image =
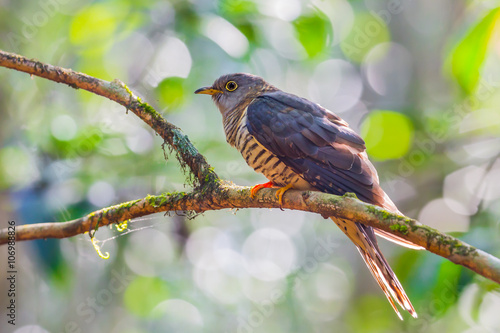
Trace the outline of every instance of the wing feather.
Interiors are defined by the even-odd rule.
[[[365,149],[364,141],[340,118],[329,111],[316,104],[302,98],[279,91],[263,94],[254,100],[247,109],[247,128],[260,144],[275,154],[287,165],[291,167],[317,188],[326,192],[341,195],[347,192],[353,192],[361,199],[367,202],[381,205],[386,197],[378,184],[376,172],[369,161],[361,156]]]
[[[360,200],[377,205],[394,212],[399,213],[395,205],[380,187],[377,172],[366,156],[364,140],[351,129],[345,121],[330,111],[305,99],[280,91],[274,91],[263,95],[257,98],[247,107],[247,127],[249,131],[261,145],[276,155],[284,163],[293,169],[318,190],[328,193],[342,195],[348,192],[355,193]],[[419,248],[410,242],[396,236],[377,230],[377,234],[398,244],[409,247]]]

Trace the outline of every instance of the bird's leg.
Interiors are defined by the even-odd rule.
[[[293,187],[293,183],[292,185],[291,183],[287,185],[278,189],[276,193],[276,198],[280,199],[279,200],[280,208],[282,209],[283,200],[283,196],[286,191]]]
[[[258,184],[254,186],[251,188],[251,192],[250,194],[251,198],[255,198],[254,197],[259,190],[263,188],[271,188],[276,186],[273,182],[269,181],[269,182],[262,184]]]
[[[264,188],[268,188],[279,187],[272,182],[270,180],[269,182],[262,184],[258,184],[252,187],[250,195],[252,199],[260,189]],[[279,188],[276,193],[276,198],[280,199],[279,200],[280,207],[282,206],[283,202],[283,196],[286,191],[293,187],[292,183],[287,185]]]

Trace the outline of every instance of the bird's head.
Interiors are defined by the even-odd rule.
[[[273,91],[278,89],[269,84],[263,79],[257,76],[245,73],[236,73],[221,76],[210,86],[201,88],[195,91],[195,94],[206,94],[211,95],[222,115],[225,117],[230,113],[237,110],[241,111],[245,108],[236,108],[240,105],[243,106],[264,92]]]

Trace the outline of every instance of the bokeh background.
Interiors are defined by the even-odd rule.
[[[255,0],[188,1],[88,0],[0,0],[0,48],[105,79],[119,78],[185,132],[221,176],[243,186],[265,181],[245,164],[239,153],[226,144],[219,113],[208,97],[192,95],[194,90],[229,72],[248,72],[259,75],[284,90],[314,100],[342,117],[367,140],[368,153],[378,169],[383,187],[405,214],[466,241],[499,257],[500,253],[500,20],[499,1],[437,1]],[[9,326],[5,314],[0,317],[1,332],[441,332],[500,332],[500,286],[428,252],[406,250],[381,240],[381,246],[420,316],[399,321],[351,243],[328,219],[300,212],[249,209],[237,211],[208,212],[193,219],[177,214],[152,216],[130,222],[126,233],[103,228],[96,234],[110,260],[99,259],[86,234],[69,239],[17,243],[17,326]],[[69,220],[106,206],[155,193],[190,188],[174,157],[165,160],[160,139],[131,112],[99,96],[0,67],[0,226],[5,227],[9,219],[21,224]],[[2,246],[0,260],[1,309],[6,308],[6,252]]]

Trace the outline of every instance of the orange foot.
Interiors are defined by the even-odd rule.
[[[289,184],[285,186],[278,189],[276,193],[276,198],[280,199],[279,200],[280,208],[282,209],[283,200],[283,196],[287,190],[289,190],[293,185],[291,184]]]
[[[250,194],[251,198],[255,198],[254,197],[259,190],[263,188],[271,188],[275,186],[271,181],[263,184],[258,184],[254,186],[251,188],[251,192]]]

